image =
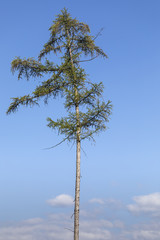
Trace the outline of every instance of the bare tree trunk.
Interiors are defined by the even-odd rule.
[[[74,217],[74,240],[79,240],[79,211],[80,195],[80,152],[81,148],[80,137],[80,128],[81,127],[77,126],[77,132],[76,149],[76,177],[75,194],[75,200]],[[78,122],[79,122],[79,107],[76,107],[76,114]]]

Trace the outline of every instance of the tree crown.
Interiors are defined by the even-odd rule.
[[[49,28],[50,32],[50,37],[48,41],[44,46],[39,55],[37,61],[34,58],[22,59],[18,57],[13,60],[11,68],[12,72],[18,71],[18,79],[24,77],[28,80],[32,77],[38,77],[43,78],[45,74],[50,75],[49,79],[41,82],[41,84],[37,86],[31,95],[26,95],[22,97],[12,98],[12,102],[7,110],[7,114],[16,111],[20,105],[28,105],[32,106],[39,103],[38,102],[42,97],[45,103],[47,103],[49,97],[56,98],[59,94],[66,99],[64,105],[68,112],[68,116],[54,121],[50,118],[47,118],[49,128],[57,129],[59,134],[64,134],[64,140],[75,140],[76,136],[77,128],[80,128],[80,132],[81,140],[88,138],[93,138],[93,134],[105,129],[111,113],[112,106],[110,100],[106,103],[101,100],[103,90],[103,86],[102,82],[98,83],[93,83],[88,80],[85,71],[79,64],[83,61],[89,61],[99,56],[107,58],[107,56],[102,49],[95,45],[95,41],[96,37],[91,36],[89,26],[72,18],[66,9],[63,9],[53,22],[53,25]],[[42,64],[42,59],[52,53],[57,55],[60,54],[61,58],[61,64],[55,64],[47,59]],[[77,121],[77,115],[74,109],[83,106],[83,111],[79,110],[78,119]],[[89,59],[82,60],[82,57],[89,57]]]

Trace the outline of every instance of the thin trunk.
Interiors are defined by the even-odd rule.
[[[76,178],[75,195],[75,200],[74,217],[74,240],[79,240],[79,211],[80,195],[80,146],[81,148],[80,143],[80,128],[77,128],[77,132],[76,149]],[[76,111],[77,115],[79,115],[79,110],[77,106]]]
[[[76,113],[77,124],[76,141],[76,176],[75,193],[75,198],[74,215],[74,240],[79,240],[79,214],[80,196],[80,156],[81,146],[80,133],[81,129],[80,128],[79,111],[79,105],[75,104],[76,105],[75,109]],[[76,79],[76,77],[74,71],[74,65],[72,57],[72,52],[70,44],[70,40],[68,30],[67,31],[67,35],[69,43],[69,53],[71,61],[73,73],[74,82]],[[78,92],[76,84],[75,84],[74,88],[75,92],[75,100],[77,101],[78,96]]]

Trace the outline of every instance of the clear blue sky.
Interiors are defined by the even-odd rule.
[[[45,0],[12,1],[7,0],[1,2],[0,13],[0,27],[1,31],[0,48],[1,83],[0,108],[1,143],[0,162],[0,240],[10,240],[11,233],[17,240],[25,239],[27,224],[37,224],[42,235],[30,230],[27,236],[33,236],[29,239],[57,239],[49,227],[50,220],[60,229],[64,229],[57,220],[63,213],[64,225],[67,214],[72,215],[73,208],[69,207],[70,203],[62,208],[55,198],[62,194],[66,194],[71,199],[74,195],[75,173],[75,147],[66,143],[52,150],[42,150],[59,142],[62,138],[46,127],[46,118],[51,117],[55,118],[64,113],[61,99],[50,101],[46,107],[42,102],[41,107],[27,108],[20,108],[17,113],[6,116],[6,111],[10,103],[10,98],[24,95],[31,92],[40,80],[26,82],[25,78],[19,82],[16,75],[13,76],[10,70],[10,64],[15,56],[26,57],[36,57],[49,37],[48,29],[55,17],[66,6],[73,17],[88,24],[94,36],[103,26],[103,33],[97,40],[97,44],[109,55],[108,60],[99,59],[82,65],[92,81],[103,81],[105,87],[104,100],[110,99],[114,105],[113,112],[107,131],[96,137],[96,144],[88,142],[83,142],[81,180],[82,240],[93,239],[101,240],[105,239],[113,240],[117,237],[121,240],[134,240],[138,239],[151,240],[160,240],[160,226],[155,225],[160,214],[160,126],[160,0],[153,0],[120,0],[102,0],[98,1],[92,0],[61,0],[57,1]],[[87,235],[85,228],[85,219],[91,224],[90,231],[94,233],[94,237]],[[99,228],[96,233],[92,228],[97,220]],[[22,227],[25,233],[17,233],[16,229]],[[53,202],[52,206],[47,202],[50,198]],[[62,239],[65,235],[60,231]],[[106,221],[104,228],[102,220]],[[42,230],[42,225],[47,227]],[[59,230],[54,229],[54,234]],[[66,240],[71,236],[66,235]],[[99,231],[103,234],[98,235]]]

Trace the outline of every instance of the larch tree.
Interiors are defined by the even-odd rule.
[[[12,72],[18,71],[18,80],[23,77],[27,79],[40,77],[42,79],[45,75],[49,76],[48,80],[41,82],[30,95],[26,95],[22,97],[11,98],[13,99],[7,111],[7,114],[14,112],[18,109],[20,105],[30,106],[37,105],[39,100],[43,99],[46,104],[49,98],[55,99],[59,95],[65,99],[64,106],[67,111],[66,116],[56,120],[52,120],[51,118],[47,118],[48,123],[48,127],[58,130],[58,134],[63,134],[63,139],[61,143],[65,141],[74,141],[76,144],[76,180],[75,191],[74,214],[74,240],[79,240],[79,214],[80,192],[80,163],[81,141],[87,139],[94,139],[94,134],[98,133],[106,129],[106,124],[109,120],[109,117],[111,113],[112,105],[110,101],[106,102],[106,103],[102,101],[103,86],[102,82],[98,83],[93,83],[87,79],[84,69],[80,66],[81,62],[93,60],[95,58],[99,56],[107,58],[107,56],[102,49],[95,45],[95,41],[96,37],[91,36],[89,26],[72,18],[66,9],[63,9],[53,22],[53,25],[49,28],[50,32],[50,38],[40,53],[37,60],[32,58],[22,59],[18,57],[12,61],[11,66]],[[60,64],[55,64],[46,58],[48,54],[54,54],[60,58]]]

